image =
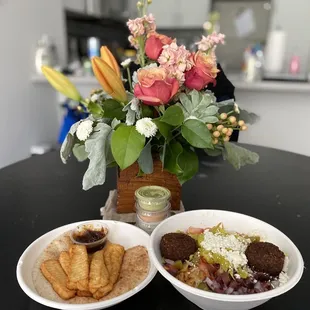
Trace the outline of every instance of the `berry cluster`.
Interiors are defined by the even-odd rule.
[[[243,130],[241,131],[247,130],[247,126],[246,126],[244,121],[242,120],[237,121],[236,117],[234,116],[229,116],[225,113],[221,113],[219,117],[220,120],[217,123],[213,124],[207,124],[207,128],[211,131],[212,135],[212,143],[215,145],[219,143],[228,142],[234,130]]]

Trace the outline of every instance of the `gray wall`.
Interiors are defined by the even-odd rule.
[[[1,40],[0,63],[0,111],[1,115],[0,128],[0,143],[1,147],[0,158],[0,168],[29,156],[29,150],[31,145],[42,142],[56,142],[58,131],[55,96],[53,90],[49,87],[35,87],[30,80],[34,70],[34,55],[37,41],[44,32],[51,35],[55,40],[62,64],[64,63],[66,52],[62,1],[36,0],[11,0],[0,2],[0,36]]]

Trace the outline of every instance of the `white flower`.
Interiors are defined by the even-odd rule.
[[[121,61],[121,65],[123,68],[127,68],[129,66],[132,61],[130,58],[128,58],[122,62]]]
[[[158,128],[157,127],[155,124],[156,123],[153,123],[151,118],[142,118],[136,122],[136,130],[142,135],[143,135],[148,138],[155,136]]]
[[[234,112],[240,114],[240,111],[237,103],[234,103]]]
[[[89,137],[93,130],[93,121],[89,120],[85,120],[80,123],[77,129],[76,134],[77,138],[81,141],[85,141]]]
[[[91,99],[92,102],[96,102],[99,98],[100,96],[97,94],[93,94],[90,99]]]

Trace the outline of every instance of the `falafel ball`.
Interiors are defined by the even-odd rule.
[[[253,242],[246,248],[245,254],[248,260],[248,264],[253,270],[266,273],[274,277],[278,276],[282,270],[284,265],[285,255],[277,246],[271,243],[267,242]]]
[[[163,236],[160,243],[160,248],[162,256],[167,259],[173,260],[173,261],[189,259],[190,255],[194,254],[197,250],[197,244],[195,240],[191,237],[184,233],[168,233]]]

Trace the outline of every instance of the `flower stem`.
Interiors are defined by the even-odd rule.
[[[128,81],[131,92],[133,92],[132,82],[131,77],[131,75],[129,67],[127,67],[127,71]]]
[[[169,139],[169,142],[176,138],[177,137],[182,133],[180,131],[173,136],[171,137],[173,138]]]
[[[83,104],[87,109],[88,103],[84,100],[86,99],[81,98],[80,103]]]
[[[171,131],[173,132],[180,128],[182,126],[180,125],[178,126]]]
[[[139,49],[140,63],[141,67],[144,67],[145,65],[145,49],[144,51],[145,46],[144,46],[145,44],[144,39],[141,35],[138,40],[139,40]]]
[[[162,115],[162,114],[158,106],[154,106],[154,107],[160,116]]]
[[[147,11],[147,7],[148,5],[147,0],[143,0],[143,10],[142,8],[143,12],[143,16],[146,15]]]

